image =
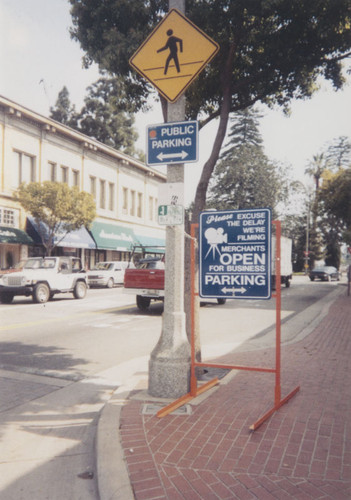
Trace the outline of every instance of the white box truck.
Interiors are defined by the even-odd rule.
[[[292,278],[293,269],[292,271],[292,239],[282,236],[281,237],[281,284],[285,284],[286,288],[290,286],[290,281]],[[272,246],[271,250],[272,266],[272,288],[275,289],[276,279],[276,237],[272,235]]]

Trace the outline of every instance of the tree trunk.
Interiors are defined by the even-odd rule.
[[[231,76],[235,53],[235,46],[233,43],[228,56],[226,67],[224,69],[222,82],[223,86],[223,99],[219,119],[219,124],[216,136],[210,156],[203,168],[202,174],[196,191],[194,207],[191,218],[191,222],[195,224],[199,223],[199,216],[206,204],[206,196],[209,182],[214,169],[219,157],[220,153],[226,134],[231,106]],[[185,242],[185,292],[184,296],[185,302],[186,324],[186,329],[189,341],[191,336],[191,313],[190,288],[190,237],[186,237]],[[197,294],[195,301],[194,321],[195,343],[195,355],[196,361],[201,361],[200,328],[199,319],[200,300]],[[195,258],[195,291],[198,292],[198,258]],[[201,376],[201,371],[197,369],[197,376]],[[187,232],[190,233],[190,225],[188,223]]]
[[[228,80],[225,91],[223,94],[223,100],[219,120],[219,124],[216,136],[210,156],[204,166],[196,191],[193,214],[192,215],[192,219],[193,223],[198,223],[200,212],[205,208],[206,202],[206,196],[209,183],[211,177],[214,169],[219,157],[220,153],[226,134],[231,104],[231,87],[230,82]]]

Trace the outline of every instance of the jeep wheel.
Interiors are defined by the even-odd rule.
[[[3,304],[8,304],[12,303],[13,297],[14,299],[14,294],[10,292],[4,292],[0,294],[0,299]]]
[[[137,308],[138,306],[139,310],[144,311],[148,309],[150,305],[151,299],[147,297],[142,297],[144,296],[137,295],[136,298]]]
[[[113,278],[110,278],[107,282],[106,287],[108,288],[112,288],[114,286],[114,282]]]
[[[73,294],[75,299],[82,299],[86,296],[87,288],[86,283],[83,281],[78,281],[75,286],[74,289]]]
[[[44,283],[40,283],[35,286],[33,293],[33,301],[36,303],[45,303],[49,300],[50,296],[50,291],[48,286]]]

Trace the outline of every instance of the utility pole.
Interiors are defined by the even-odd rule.
[[[162,330],[160,338],[151,355],[149,365],[149,385],[148,390],[149,394],[156,397],[177,398],[189,392],[190,386],[190,347],[186,333],[186,321],[184,307],[184,223],[166,227],[165,296]],[[185,96],[183,95],[174,103],[167,102],[167,122],[183,121],[185,117]],[[182,183],[184,188],[184,164],[169,164],[167,168],[167,183]],[[169,0],[169,10],[176,8],[180,13],[185,14],[185,0]]]

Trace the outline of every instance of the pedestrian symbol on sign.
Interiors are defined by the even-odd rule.
[[[167,58],[164,70],[164,75],[166,75],[168,70],[169,65],[172,59],[173,59],[175,65],[178,73],[180,72],[180,67],[178,57],[178,48],[177,44],[179,44],[180,52],[183,52],[183,41],[175,36],[173,36],[173,29],[169,29],[167,32],[167,36],[169,37],[165,46],[156,51],[159,53],[165,50],[169,49],[170,52]]]
[[[147,38],[130,59],[130,65],[145,78],[170,102],[175,102],[210,61],[219,50],[218,44],[214,41],[180,12],[172,8]],[[168,56],[163,55],[165,50]],[[181,61],[178,59],[181,52]]]

